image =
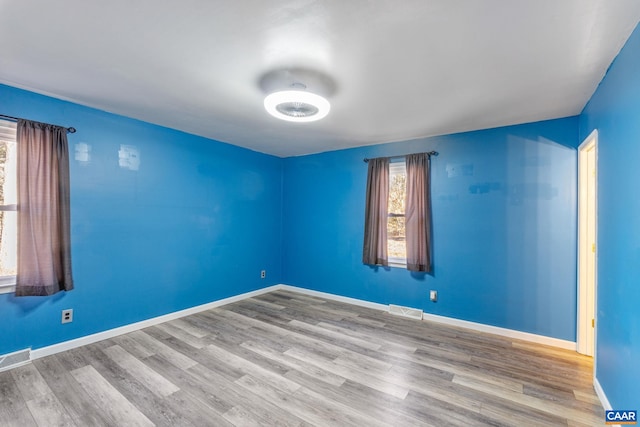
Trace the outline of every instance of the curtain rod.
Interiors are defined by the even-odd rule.
[[[9,120],[16,121],[21,120],[21,118],[10,116],[8,115],[0,114],[0,118],[8,119]],[[66,129],[68,133],[75,133],[76,131],[77,130],[73,127],[64,127],[62,128]],[[43,122],[39,122],[37,123],[41,123]]]
[[[426,154],[429,156],[438,156],[439,153],[435,151],[430,151],[430,152],[423,153]],[[397,156],[392,156],[388,157],[389,159],[396,158],[406,157],[408,155],[399,155]],[[365,163],[369,163],[368,162],[373,159],[368,158],[364,158],[363,160]]]

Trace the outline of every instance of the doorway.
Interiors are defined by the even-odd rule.
[[[577,335],[577,352],[594,357],[596,344],[596,311],[597,279],[597,145],[598,133],[595,129],[579,147],[578,152],[578,312]]]

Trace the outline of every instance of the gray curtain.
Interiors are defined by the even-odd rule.
[[[17,125],[18,167],[18,250],[16,296],[33,296],[50,295],[63,290],[67,291],[73,289],[70,247],[70,201],[69,178],[69,157],[66,128],[23,120],[19,120]]]
[[[363,249],[363,264],[388,266],[387,241],[388,202],[389,192],[389,158],[378,158],[369,160],[368,165],[368,171],[366,197],[364,242]]]
[[[413,271],[432,272],[431,247],[431,221],[429,156],[425,153],[406,155],[406,176],[405,227],[406,237],[407,269]]]

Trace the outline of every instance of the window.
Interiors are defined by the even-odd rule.
[[[16,123],[0,119],[0,293],[13,292],[15,288],[17,262],[17,187],[16,183],[17,177]]]
[[[405,212],[406,184],[406,165],[404,161],[389,163],[389,189],[388,210],[387,233],[387,245],[388,259],[389,263],[404,266],[406,265]]]
[[[430,156],[437,152],[404,155],[404,162],[391,162],[389,157],[365,159],[368,163],[362,262],[367,265],[394,265],[415,272],[432,272],[431,249],[430,165]]]

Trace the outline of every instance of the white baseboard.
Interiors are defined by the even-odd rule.
[[[280,289],[280,284],[226,298],[201,305],[163,315],[149,319],[93,334],[41,348],[36,349],[31,351],[31,360],[33,360],[75,348],[118,336],[124,334],[197,313],[259,295]]]
[[[36,349],[31,351],[31,360],[33,360],[96,342],[186,316],[277,290],[285,290],[355,305],[381,311],[388,312],[390,306],[363,300],[283,284],[280,284],[230,297],[160,316],[105,331],[100,332],[75,339]],[[485,332],[575,351],[576,343],[559,339],[462,320],[425,313],[422,319],[465,328],[481,332]],[[603,397],[604,392],[600,389]]]
[[[613,408],[608,399],[604,391],[597,378],[594,378],[593,383],[594,389],[602,405],[604,410],[613,410]]]
[[[576,343],[571,341],[530,333],[479,323],[432,314],[424,313],[423,320],[431,321],[469,329],[480,332],[483,332],[526,341],[539,344],[551,346],[567,350],[576,351]]]
[[[473,322],[442,316],[427,313],[423,313],[423,320],[436,322],[469,329],[473,330],[507,337],[569,350],[576,351],[576,343],[574,342],[540,335]],[[280,285],[279,289],[287,290],[328,299],[383,311],[388,311],[390,306],[382,304],[326,293],[288,285]]]
[[[338,295],[324,292],[322,292],[294,286],[281,284],[278,289],[291,291],[306,295],[319,297],[331,300],[369,308],[382,311],[388,311],[388,305],[381,304],[368,301]]]

